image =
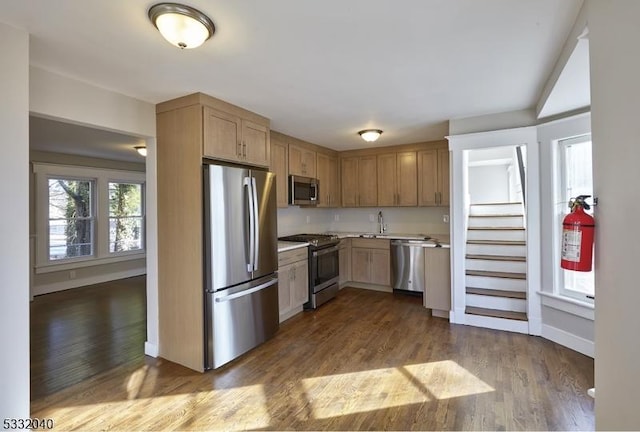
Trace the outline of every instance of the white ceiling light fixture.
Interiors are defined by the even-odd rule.
[[[135,146],[134,148],[141,156],[146,157],[147,155],[147,150],[146,146]]]
[[[364,140],[368,142],[373,142],[377,140],[383,132],[382,130],[378,129],[366,129],[358,132],[358,133],[362,138]]]
[[[198,10],[191,7],[175,3],[160,3],[151,7],[148,12],[149,19],[160,32],[164,38],[172,44],[182,49],[190,49],[195,48],[201,45],[215,33],[215,27],[210,18]]]

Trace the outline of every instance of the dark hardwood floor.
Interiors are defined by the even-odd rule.
[[[135,361],[141,362],[144,356],[143,345],[146,339],[146,291],[145,275],[35,297],[30,306],[31,396],[32,400],[55,392],[124,363]]]
[[[200,374],[161,359],[142,358],[142,341],[137,342],[140,358],[122,364],[56,393],[32,401],[32,417],[53,418],[60,429],[103,430],[234,430],[242,429],[293,430],[594,430],[593,400],[585,393],[593,384],[593,360],[542,338],[518,334],[451,324],[445,320],[431,317],[418,298],[347,287],[333,300],[315,312],[304,312],[285,322],[275,338],[218,370]],[[124,341],[113,341],[114,348]]]

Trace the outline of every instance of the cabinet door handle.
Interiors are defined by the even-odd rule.
[[[237,147],[237,155],[238,157],[242,157],[242,143],[239,141],[238,140]]]
[[[246,144],[247,143],[243,142],[243,157],[246,158]]]

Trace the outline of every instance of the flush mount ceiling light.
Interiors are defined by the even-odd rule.
[[[146,157],[147,155],[147,150],[146,146],[135,146],[134,149],[142,156]]]
[[[366,129],[358,132],[358,133],[362,138],[364,140],[368,142],[373,142],[377,140],[383,132],[382,130],[378,129]]]
[[[148,12],[149,19],[160,32],[164,38],[172,44],[182,49],[190,49],[198,47],[213,35],[215,31],[214,25],[210,18],[201,12],[191,7],[175,3],[160,3],[151,7]]]

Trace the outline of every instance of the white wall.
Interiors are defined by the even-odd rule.
[[[640,260],[640,237],[636,228],[640,205],[635,187],[640,183],[640,170],[637,165],[640,158],[640,122],[638,118],[638,104],[640,100],[640,58],[637,54],[640,37],[640,2],[636,0],[587,0],[589,33],[592,112],[592,134],[595,194],[598,198],[596,238],[599,251],[596,257],[596,323],[595,332],[596,346],[595,369],[596,404],[596,428],[602,430],[640,429],[639,391],[640,387],[640,344],[637,339],[640,328],[640,289],[638,285],[638,264]]]
[[[3,198],[12,211],[2,212],[2,239],[5,246],[0,251],[0,366],[0,418],[29,418],[30,383],[29,374],[30,359],[29,350],[29,218],[29,151],[28,128],[29,90],[29,37],[27,32],[0,23],[0,51],[2,55],[2,66],[0,70],[0,92],[2,99],[0,106],[0,146],[2,153],[0,160],[0,184],[3,184]]]
[[[507,112],[450,120],[449,125],[449,133],[451,136],[471,133],[492,131],[504,129],[508,129],[535,125],[537,121],[534,109],[526,109],[524,110]]]
[[[485,203],[494,203],[509,202],[509,175],[507,169],[508,165],[491,165],[487,166],[469,166],[469,189],[470,199],[472,204]]]
[[[155,122],[155,105],[63,76],[32,66],[29,70],[29,110],[37,115],[83,125],[122,133],[146,139],[148,154],[146,160],[146,181],[147,191],[146,200],[147,234],[147,341],[145,345],[145,354],[156,356],[158,351],[158,314],[157,259],[157,210],[155,144],[156,127]]]
[[[396,208],[379,207],[365,208],[303,208],[291,206],[285,209],[278,209],[278,235],[282,236],[301,233],[323,233],[328,231],[347,232],[376,232],[378,228],[377,219],[378,210],[383,212],[384,221],[388,226],[388,233],[435,234],[444,234],[449,235],[449,224],[443,222],[443,215],[449,215],[449,207],[418,207]],[[373,222],[369,221],[373,217]]]

